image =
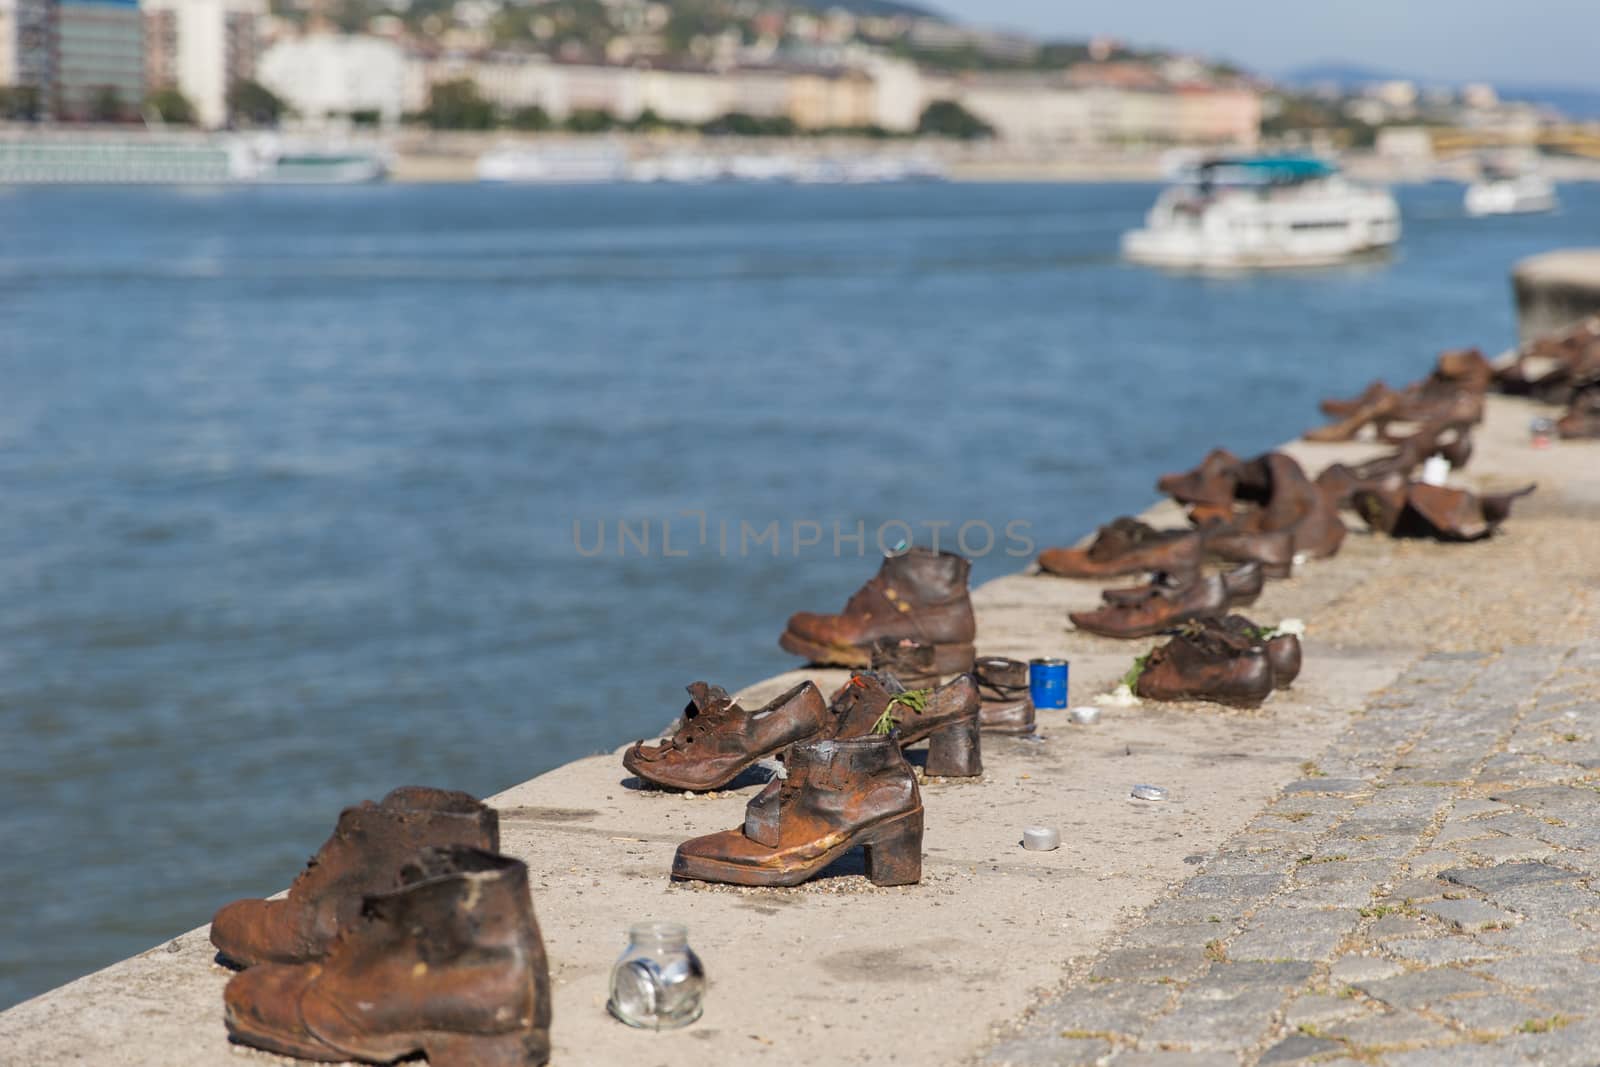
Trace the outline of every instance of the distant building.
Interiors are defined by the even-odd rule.
[[[227,94],[236,82],[255,79],[257,62],[261,49],[260,21],[267,13],[267,0],[144,0],[146,77],[148,88],[176,88],[195,106],[198,123],[212,128],[224,125],[228,121]]]
[[[1186,86],[1158,90],[1123,88],[1083,79],[1050,74],[982,75],[960,82],[959,103],[991,125],[1002,140],[1044,147],[1191,146],[1251,149],[1258,143],[1261,114],[1261,96],[1251,89]]]
[[[1089,118],[1089,95],[1083,91],[1065,84],[1059,75],[1039,74],[978,76],[962,84],[958,102],[993,127],[998,137],[1008,142],[1044,147],[1088,144],[1094,139]]]
[[[137,0],[60,0],[56,7],[54,76],[52,111],[56,118],[80,121],[137,116],[144,97],[144,55],[142,18]]]
[[[357,112],[375,112],[384,126],[399,123],[403,110],[407,81],[405,54],[395,42],[363,35],[316,34],[277,42],[261,54],[257,66],[259,81],[282,99],[304,120],[313,124],[344,119]]]
[[[869,76],[855,69],[820,69],[796,72],[790,76],[789,118],[801,129],[818,129],[867,126],[873,122],[876,103],[873,82]]]
[[[39,110],[48,111],[54,79],[54,0],[0,0],[0,87],[33,89]]]
[[[864,70],[872,77],[874,89],[873,121],[877,125],[893,132],[908,132],[916,129],[922,112],[930,101],[930,80],[916,65],[906,60],[874,55],[866,58]]]

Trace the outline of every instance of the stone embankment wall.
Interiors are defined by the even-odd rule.
[[[1523,340],[1570,325],[1590,315],[1600,314],[1600,248],[1559,250],[1530,257],[1515,265],[1512,279],[1519,319],[1519,333]]]

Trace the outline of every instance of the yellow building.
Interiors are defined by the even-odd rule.
[[[859,71],[838,69],[794,71],[790,76],[788,113],[793,122],[802,129],[818,129],[869,125],[874,121],[876,100],[875,88],[871,77]]]

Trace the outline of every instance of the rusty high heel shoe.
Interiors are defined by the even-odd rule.
[[[981,700],[975,678],[965,673],[939,688],[906,691],[894,678],[873,671],[855,674],[836,698],[832,709],[836,720],[829,736],[842,740],[885,732],[892,726],[899,744],[904,748],[927,738],[929,745],[925,769],[928,775],[946,777],[976,777],[982,774],[981,741]]]
[[[692,839],[678,847],[672,866],[672,877],[750,886],[794,886],[810,879],[858,845],[866,849],[866,876],[877,886],[915,884],[921,877],[923,810],[916,779],[893,736],[876,734],[848,739],[810,741],[791,747],[786,758],[787,778],[773,782],[748,804],[744,826]]]

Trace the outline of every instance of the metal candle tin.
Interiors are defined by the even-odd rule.
[[[1052,827],[1038,826],[1029,826],[1024,828],[1022,842],[1024,849],[1034,851],[1047,851],[1054,850],[1060,847],[1060,835],[1058,830]]]
[[[1036,708],[1064,709],[1067,705],[1069,670],[1069,661],[1061,658],[1034,658],[1029,663],[1029,683],[1031,700]]]

